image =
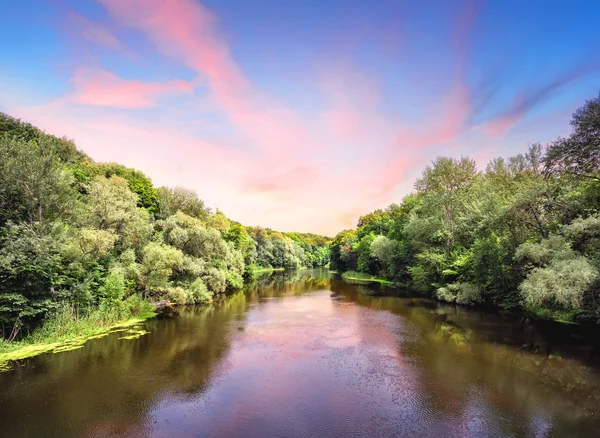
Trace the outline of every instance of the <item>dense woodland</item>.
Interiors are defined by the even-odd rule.
[[[600,97],[586,103],[572,115],[572,133],[545,146],[534,144],[524,153],[508,158],[494,158],[483,171],[478,171],[473,159],[437,157],[415,183],[415,191],[396,204],[361,217],[356,230],[341,231],[331,245],[331,268],[357,276],[368,274],[384,277],[444,301],[468,305],[480,305],[503,309],[517,309],[538,316],[560,320],[600,322]]]
[[[0,346],[39,332],[48,339],[67,321],[84,320],[96,325],[109,325],[151,309],[151,301],[167,299],[178,304],[206,303],[227,290],[238,289],[260,269],[324,266],[331,262],[332,269],[355,276],[377,275],[446,302],[524,311],[543,317],[566,321],[600,321],[600,97],[587,102],[573,114],[571,135],[546,145],[532,144],[526,152],[509,158],[495,158],[480,172],[471,158],[437,157],[415,183],[415,191],[396,204],[361,217],[356,230],[344,230],[332,240],[315,234],[284,233],[258,227],[247,227],[207,208],[193,189],[157,187],[142,172],[113,163],[96,163],[68,139],[51,136],[28,124],[0,112]]]
[[[311,234],[283,233],[257,227],[247,227],[229,219],[221,211],[211,212],[198,197],[195,191],[184,188],[154,187],[150,179],[141,172],[115,163],[97,163],[78,149],[72,141],[48,135],[29,124],[0,113],[0,345],[31,335],[34,330],[48,331],[46,339],[74,320],[85,320],[92,324],[108,325],[151,309],[150,301],[167,299],[178,304],[206,303],[212,300],[214,295],[242,287],[245,279],[250,279],[257,268],[295,268],[321,266],[329,263],[328,238]]]

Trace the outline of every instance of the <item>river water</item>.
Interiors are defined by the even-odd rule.
[[[490,315],[407,296],[384,296],[376,288],[346,283],[323,270],[276,273],[261,277],[256,284],[210,307],[186,310],[173,319],[147,321],[148,334],[135,340],[122,340],[119,332],[87,343],[82,349],[37,357],[21,362],[11,371],[0,374],[0,435],[8,437],[132,436],[151,437],[382,437],[409,436],[459,437],[470,436],[597,436],[600,431],[600,368],[590,357],[594,352],[569,337],[557,344],[548,342],[543,330],[512,318]]]

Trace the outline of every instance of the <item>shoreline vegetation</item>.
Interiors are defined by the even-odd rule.
[[[525,153],[508,158],[494,158],[482,172],[471,158],[436,157],[415,183],[415,190],[399,203],[361,217],[355,230],[343,230],[334,239],[309,233],[279,232],[267,228],[246,226],[206,207],[195,191],[180,187],[155,187],[144,173],[115,163],[96,163],[69,140],[49,135],[29,124],[0,113],[0,363],[49,351],[57,352],[80,347],[89,339],[131,326],[124,340],[144,334],[138,325],[148,317],[154,302],[165,300],[179,305],[210,304],[216,296],[242,288],[245,282],[265,272],[326,266],[349,281],[401,285],[434,299],[468,306],[493,308],[566,323],[599,324],[600,312],[600,97],[587,102],[573,114],[571,135],[544,146],[533,143]]]
[[[79,346],[88,338],[102,334],[153,309],[153,302],[167,301],[179,305],[207,304],[227,292],[241,289],[246,281],[263,271],[326,266],[329,262],[328,237],[309,233],[281,232],[257,226],[246,226],[229,218],[221,211],[208,208],[195,191],[182,187],[155,187],[150,179],[140,171],[117,164],[96,162],[77,148],[73,141],[47,134],[30,124],[0,113],[0,354],[33,354],[38,349],[58,351]],[[126,339],[137,334],[128,333]]]
[[[117,320],[99,317],[99,315],[88,315],[77,318],[70,312],[63,313],[60,317],[55,317],[47,324],[19,341],[9,343],[4,341],[0,343],[0,372],[10,370],[12,362],[37,356],[46,353],[59,353],[82,348],[87,341],[103,337],[115,332],[124,332],[120,339],[127,340],[136,339],[148,333],[143,327],[143,322],[154,317],[158,314],[149,310]]]
[[[600,321],[600,96],[587,102],[575,111],[571,120],[572,132],[568,137],[557,139],[546,145],[533,144],[523,153],[507,158],[493,158],[484,170],[479,170],[472,158],[435,157],[414,185],[414,191],[403,198],[401,202],[362,216],[356,228],[342,231],[331,242],[331,269],[350,280],[376,282],[387,280],[439,301],[520,314],[536,319],[596,326]]]
[[[253,269],[253,273],[256,274],[260,274],[273,272],[278,271],[283,271],[286,269],[282,267],[277,268],[269,267],[257,267]]]
[[[353,271],[347,271],[340,275],[345,280],[368,283],[376,283],[385,286],[399,286],[399,283],[384,278],[361,272]]]

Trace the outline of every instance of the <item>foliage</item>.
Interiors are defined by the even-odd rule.
[[[381,276],[404,284],[438,299],[454,303],[515,309],[520,308],[539,316],[581,321],[588,320],[600,321],[600,97],[588,102],[574,113],[572,123],[573,130],[569,138],[559,139],[546,147],[534,143],[523,153],[507,158],[494,158],[481,173],[470,158],[437,157],[415,183],[415,191],[401,202],[360,217],[356,230],[344,230],[330,243],[332,268],[340,272],[359,270],[363,275]]]
[[[323,266],[329,262],[328,238],[316,235],[247,228],[229,219],[219,210],[212,213],[194,191],[184,188],[154,187],[151,180],[141,172],[115,163],[97,163],[78,150],[72,141],[51,136],[28,124],[0,112],[0,345],[9,345],[60,338],[70,334],[85,335],[90,324],[105,326],[152,309],[151,300],[169,299],[178,304],[199,304],[211,302],[214,295],[243,287],[244,277],[251,278],[256,266],[296,268],[304,266]]]
[[[251,261],[255,262],[258,267],[267,268],[276,268],[297,269],[301,267],[314,267],[327,265],[330,261],[329,238],[308,233],[282,233],[260,227],[247,227],[247,233],[254,242],[254,246],[251,250],[253,254]]]
[[[177,213],[181,212],[189,216],[205,221],[207,220],[210,214],[210,210],[205,206],[203,201],[199,199],[195,191],[182,187],[168,188],[170,187],[161,187],[157,189],[158,217],[164,219]]]

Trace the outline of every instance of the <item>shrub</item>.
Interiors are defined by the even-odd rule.
[[[191,295],[193,302],[199,304],[211,302],[213,297],[213,293],[208,291],[206,286],[201,279],[196,279],[189,287],[189,291]]]
[[[227,286],[226,281],[226,277],[225,273],[221,271],[216,268],[209,268],[202,278],[202,279],[208,290],[214,293],[221,293],[225,291]]]
[[[568,309],[575,309],[581,306],[584,294],[598,277],[598,270],[583,256],[578,256],[570,260],[556,259],[546,267],[540,268],[535,268],[523,282],[519,288],[527,304],[532,306],[553,305]]]
[[[453,283],[437,289],[436,294],[437,299],[451,303],[453,302],[464,305],[473,305],[482,302],[481,290],[475,285],[468,283]]]
[[[143,299],[142,294],[133,294],[127,298],[124,302],[130,313],[130,314],[135,315],[153,311],[154,309],[152,303],[147,300]]]
[[[169,287],[166,291],[166,295],[169,300],[170,301],[179,305],[184,305],[188,303],[191,294],[187,291],[181,287]]]
[[[228,271],[225,274],[227,286],[234,289],[241,289],[243,286],[243,279],[241,275],[236,272]]]

